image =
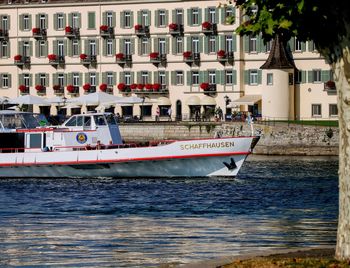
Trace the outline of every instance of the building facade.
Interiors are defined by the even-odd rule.
[[[198,1],[170,0],[148,1],[104,1],[6,0],[0,4],[0,96],[15,97],[25,94],[37,95],[49,98],[56,96],[69,98],[98,91],[102,91],[119,96],[137,96],[145,98],[145,102],[140,105],[112,107],[113,111],[125,116],[141,115],[146,119],[154,118],[158,106],[162,117],[167,115],[168,107],[172,107],[172,117],[181,120],[189,120],[197,114],[208,116],[219,106],[225,114],[234,111],[251,111],[254,115],[271,118],[310,119],[315,118],[328,119],[337,117],[336,92],[329,66],[316,50],[312,42],[303,43],[295,39],[288,41],[296,69],[286,73],[282,71],[260,69],[269,55],[272,43],[264,44],[259,36],[239,37],[232,30],[243,20],[240,11],[231,6],[218,7],[218,1]],[[58,112],[74,113],[93,109],[96,107],[62,108],[51,106],[34,106],[34,111],[54,114]],[[227,18],[233,16],[237,18],[233,25],[227,23]]]

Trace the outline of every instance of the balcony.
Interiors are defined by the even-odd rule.
[[[100,28],[100,36],[103,38],[110,38],[114,36],[114,28],[112,27],[110,27],[106,25],[101,25]]]
[[[80,29],[78,28],[73,28],[69,26],[66,26],[65,29],[65,36],[70,39],[78,39],[80,36]]]
[[[69,94],[74,96],[79,94],[79,86],[68,85],[67,88],[68,94]]]
[[[91,65],[96,65],[97,61],[97,59],[96,55],[92,55],[82,54],[80,56],[80,60],[82,64],[86,66]]]
[[[0,41],[4,41],[8,40],[9,35],[8,34],[8,30],[6,30],[0,29]]]
[[[48,55],[49,63],[50,64],[54,66],[59,65],[64,65],[65,63],[65,57],[63,56],[58,56],[54,54],[50,54]]]
[[[89,84],[84,84],[83,87],[84,91],[84,95],[85,94],[95,93],[96,91],[96,86],[93,86]]]
[[[113,94],[113,85],[108,85],[105,83],[101,84],[100,84],[99,88],[101,92],[104,92],[109,94]]]
[[[18,66],[19,67],[26,66],[30,65],[31,61],[31,58],[29,56],[25,56],[17,55],[14,57],[14,64]]]
[[[154,84],[145,84],[147,85],[139,84],[133,84],[132,83],[131,88],[135,94],[143,94],[141,95],[148,94],[168,94],[169,92],[168,86],[162,84],[156,83]]]
[[[187,63],[188,64],[192,64],[194,63],[198,65],[200,62],[200,53],[192,53],[191,51],[187,51],[183,53],[183,61]]]
[[[217,53],[217,60],[222,63],[224,64],[226,62],[232,63],[234,58],[234,53],[232,52],[233,51],[227,52],[223,50],[219,50]]]
[[[54,85],[53,88],[54,93],[56,96],[60,96],[64,95],[64,87],[61,85]]]
[[[165,54],[160,54],[157,52],[152,52],[150,55],[150,62],[156,65],[161,64],[163,65],[166,64],[167,60],[167,55]]]
[[[131,65],[132,61],[132,56],[131,54],[127,54],[120,53],[116,54],[116,63],[120,64],[121,65]]]
[[[336,95],[337,93],[336,86],[334,81],[328,80],[330,81],[325,82],[324,85],[324,91],[326,91],[328,95]]]
[[[217,85],[215,84],[210,84],[206,82],[204,82],[200,84],[200,87],[206,95],[211,95],[216,93],[217,89]]]
[[[37,28],[33,28],[32,31],[33,37],[37,40],[43,40],[47,38],[47,33],[46,29]]]
[[[206,35],[217,35],[217,24],[208,22],[207,21],[202,23],[202,32]]]
[[[149,26],[145,26],[138,24],[134,26],[135,32],[135,33],[138,37],[149,36],[150,33]]]
[[[41,96],[46,95],[46,87],[42,85],[36,85],[35,88],[36,90],[38,95]]]
[[[182,36],[184,32],[184,28],[183,24],[180,24],[172,23],[170,24],[169,25],[169,33],[173,36]]]
[[[30,88],[24,85],[20,85],[19,88],[20,94],[23,95],[28,95],[30,91]]]

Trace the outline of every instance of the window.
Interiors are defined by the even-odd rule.
[[[126,85],[130,85],[132,83],[131,78],[131,73],[129,72],[124,72],[124,82]]]
[[[43,86],[47,85],[46,84],[46,74],[44,73],[40,73],[39,76],[39,84]]]
[[[249,73],[249,84],[252,85],[257,85],[258,83],[258,71],[256,70],[250,70]]]
[[[141,74],[141,84],[145,84],[144,85],[149,83],[149,76],[148,71],[142,71]]]
[[[315,117],[320,117],[322,115],[321,112],[321,104],[312,104],[312,116]]]
[[[175,53],[178,54],[182,54],[184,50],[183,47],[183,37],[176,37],[176,49]]]
[[[80,78],[79,73],[73,73],[72,77],[73,79],[72,84],[73,82],[73,86],[78,87],[80,83],[80,79],[78,78]]]
[[[224,12],[224,19],[223,23],[226,24],[230,23],[226,20],[234,15],[233,13],[233,9],[230,7],[225,7]]]
[[[199,85],[199,71],[192,71],[192,85]]]
[[[249,37],[249,52],[254,53],[258,52],[257,51],[257,38],[255,37]]]
[[[58,41],[57,42],[57,53],[59,57],[64,57],[64,41],[60,40]]]
[[[226,70],[225,73],[225,84],[228,85],[232,85],[233,83],[233,71],[231,70]]]
[[[94,40],[89,40],[89,47],[90,55],[92,56],[96,56],[97,53],[96,48],[96,41]]]
[[[141,43],[140,54],[143,55],[148,55],[149,53],[149,38],[147,37],[142,37],[140,43],[141,41],[140,45]]]
[[[96,86],[96,73],[90,73],[89,76],[89,82],[91,86]]]
[[[208,18],[209,22],[213,24],[216,23],[216,9],[212,7],[208,8]]]
[[[267,85],[273,85],[273,73],[267,73]]]
[[[225,48],[226,52],[233,52],[233,36],[231,35],[226,35],[225,38]]]
[[[25,86],[25,87],[29,88],[30,86],[30,74],[23,74],[23,82]]]
[[[176,85],[182,85],[184,84],[184,80],[183,71],[176,71],[175,82]]]
[[[108,86],[113,86],[114,82],[114,77],[112,72],[107,72],[106,78],[106,82]]]
[[[57,16],[57,23],[56,21],[57,25],[57,29],[60,30],[65,28],[64,21],[64,14],[60,13],[58,13]]]
[[[63,73],[59,73],[57,76],[57,81],[59,86],[60,85],[62,88],[64,86],[64,82],[65,78],[64,80],[64,74]]]
[[[96,27],[95,12],[88,12],[88,29],[95,29]]]
[[[30,16],[28,14],[24,14],[26,15],[23,15],[23,30],[26,31],[30,30]]]
[[[166,42],[165,38],[159,38],[158,41],[158,50],[159,54],[166,54]]]
[[[161,27],[165,27],[166,25],[166,11],[164,10],[158,10],[158,26]]]
[[[338,109],[337,104],[329,104],[329,115],[330,117],[334,117],[338,115]]]
[[[124,11],[123,14],[124,21],[124,25],[122,25],[126,28],[131,28],[132,26],[132,24],[131,11]]]
[[[150,25],[150,21],[149,14],[148,10],[142,10],[141,13],[141,24],[144,26],[148,26]]]
[[[79,47],[79,40],[72,40],[72,56],[78,56],[80,54]]]
[[[1,57],[5,58],[9,57],[9,51],[8,42],[6,41],[2,41],[0,44],[1,44],[0,49],[1,49],[0,53]]]
[[[270,52],[271,50],[272,45],[272,41],[271,40],[267,42],[265,48],[266,46],[266,52]]]
[[[208,78],[209,84],[216,84],[216,74],[215,70],[209,70],[208,73]]]
[[[192,37],[192,52],[195,53],[199,53],[199,37]]]
[[[217,49],[216,51],[216,37],[214,36],[209,36],[208,41],[208,53],[216,53]]]
[[[23,48],[22,46],[23,50],[23,56],[25,57],[30,56],[30,43],[28,41],[24,41],[23,44]]]
[[[107,39],[106,42],[106,55],[108,56],[112,56],[113,54],[113,39]]]
[[[131,55],[132,54],[131,49],[131,40],[129,39],[124,39],[123,49],[125,54],[127,55]]]
[[[111,12],[106,12],[106,23],[108,27],[112,27],[114,26],[113,23],[113,13]]]
[[[295,82],[296,84],[300,84],[302,81],[302,71],[298,70],[295,72]]]
[[[1,77],[2,78],[1,85],[2,88],[9,88],[9,75],[7,74],[2,74]]]
[[[1,18],[1,27],[3,30],[7,30],[9,29],[8,20],[9,20],[8,16],[4,15],[2,15]]]
[[[46,53],[47,55],[46,50],[47,50],[46,41],[40,40],[42,41],[38,41],[38,55],[36,56],[41,57],[45,57],[47,56]]]
[[[38,25],[40,29],[46,29],[46,15],[44,14],[40,14],[39,17],[39,25]]]
[[[77,13],[72,13],[72,27],[75,28],[79,28],[80,23],[79,22],[79,14]]]
[[[175,12],[175,23],[178,24],[183,24],[183,10],[181,9],[176,9]]]
[[[297,52],[301,52],[302,50],[302,42],[298,41],[300,40],[295,39],[294,50]]]
[[[320,69],[316,69],[312,71],[312,76],[314,84],[315,82],[318,83],[322,82],[321,75],[321,71]]]
[[[191,22],[190,21],[191,25],[199,25],[200,21],[199,23],[199,9],[197,8],[192,8],[191,11],[191,18],[190,16]]]
[[[165,71],[159,71],[158,74],[158,83],[162,85],[162,86],[166,85],[166,76]]]

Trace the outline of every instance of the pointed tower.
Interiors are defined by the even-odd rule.
[[[262,96],[262,117],[268,119],[279,119],[283,120],[295,118],[294,98],[294,71],[296,68],[293,62],[287,53],[285,44],[280,36],[278,34],[273,41],[269,56],[267,60],[260,68],[262,70],[262,81],[263,85]]]

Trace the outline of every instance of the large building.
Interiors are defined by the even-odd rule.
[[[137,96],[146,98],[141,105],[119,105],[112,109],[122,115],[143,115],[144,119],[154,118],[158,106],[162,117],[172,106],[172,117],[181,120],[188,120],[198,114],[207,115],[216,107],[221,107],[224,114],[233,111],[250,111],[255,115],[270,118],[310,119],[315,118],[327,119],[337,117],[336,92],[329,66],[316,50],[312,42],[303,43],[295,39],[289,40],[289,47],[296,68],[277,70],[269,68],[259,69],[267,60],[272,43],[264,44],[259,36],[239,37],[232,30],[243,20],[240,11],[231,6],[218,7],[219,1],[191,0],[123,1],[5,0],[0,5],[0,96],[15,97],[28,94],[50,98],[56,96],[69,98],[98,91],[103,91],[120,96]],[[50,106],[34,106],[34,111],[54,114],[58,112],[74,113],[95,109],[89,106],[60,108],[57,104]],[[226,18],[236,16],[235,25],[228,24]]]

